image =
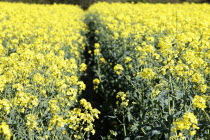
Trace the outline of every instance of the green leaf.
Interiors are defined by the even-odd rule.
[[[160,134],[160,131],[157,130],[153,130],[152,133],[153,134],[151,135]]]
[[[139,140],[144,136],[137,136],[133,139],[135,140]]]
[[[127,137],[123,140],[130,140],[130,137]]]

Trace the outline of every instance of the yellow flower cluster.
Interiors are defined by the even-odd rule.
[[[7,115],[10,111],[10,107],[11,109],[12,105],[8,99],[3,99],[1,100],[0,101],[0,109],[4,109],[4,110]]]
[[[206,97],[202,96],[200,96],[196,95],[192,101],[193,102],[193,106],[199,108],[203,110],[207,107],[206,104]]]
[[[80,102],[81,108],[75,108],[72,110],[67,112],[69,113],[65,116],[61,116],[56,114],[50,119],[48,130],[52,130],[55,126],[57,130],[58,129],[61,127],[65,127],[66,126],[71,129],[75,131],[75,133],[74,137],[78,139],[82,138],[81,132],[83,131],[88,132],[88,131],[94,134],[95,132],[93,124],[95,118],[98,118],[98,114],[100,113],[97,109],[93,109],[90,103],[85,100],[86,99],[81,99]]]
[[[123,62],[128,63],[133,60],[132,59],[131,57],[130,57],[125,57],[125,61]]]
[[[94,48],[94,55],[96,56],[100,55],[100,44],[99,43],[95,43],[94,46],[95,50]]]
[[[124,107],[128,106],[129,100],[128,101],[127,96],[125,92],[118,92],[116,96],[117,99],[116,104],[119,104],[121,106],[119,107]]]
[[[173,123],[174,127],[173,128],[173,132],[177,132],[177,130],[183,131],[184,130],[191,130],[190,133],[190,135],[194,135],[196,134],[196,130],[194,129],[199,129],[198,125],[197,127],[198,121],[196,117],[193,113],[189,112],[188,112],[184,114],[182,119],[178,120],[174,122]]]
[[[94,89],[97,89],[99,84],[100,84],[100,80],[98,78],[94,78],[96,79],[93,79]]]
[[[148,104],[150,101],[155,104],[147,105],[152,108],[151,115],[154,110],[158,110],[157,114],[162,117],[167,118],[166,114],[160,113],[167,108],[169,116],[177,111],[184,113],[188,109],[193,112],[195,110],[191,107],[192,101],[194,107],[202,109],[208,108],[209,98],[204,98],[210,91],[209,76],[210,78],[210,37],[210,4],[196,4],[192,3],[176,4],[148,4],[140,3],[136,4],[126,3],[110,3],[102,2],[93,5],[88,10],[90,18],[93,20],[95,31],[101,49],[100,56],[107,61],[101,66],[99,66],[103,76],[101,84],[104,88],[108,90],[111,84],[118,90],[130,90],[130,94],[138,99],[131,98],[135,103],[139,101],[139,107],[143,103]],[[184,118],[174,122],[174,133],[178,130],[189,130],[191,135],[195,135],[196,133],[198,119],[205,122],[209,119],[208,114],[200,114],[200,117],[196,118],[193,113],[185,113]],[[123,71],[123,76],[116,79],[110,79],[112,72],[120,75]],[[126,94],[119,92],[116,99],[125,100]],[[180,111],[180,102],[185,106]],[[110,78],[106,84],[103,80],[107,80],[106,76]],[[169,100],[166,102],[160,99],[163,98]],[[138,110],[145,110],[143,106]],[[190,97],[195,97],[191,102]],[[127,105],[134,107],[131,103]],[[130,110],[126,113],[130,114]],[[135,110],[132,114],[136,114]],[[172,129],[168,125],[167,128]],[[112,99],[111,93],[109,96]],[[144,121],[148,124],[147,120]],[[156,120],[155,116],[153,119]]]
[[[100,81],[98,78],[96,78],[93,80],[93,84],[97,85],[98,83],[99,85]]]
[[[69,125],[69,128],[71,128],[76,131],[79,135],[81,130],[87,131],[91,131],[92,135],[93,133],[94,135],[95,131],[93,128],[93,123],[96,117],[97,118],[98,118],[98,114],[100,113],[97,109],[93,109],[90,103],[85,100],[86,99],[81,99],[80,101],[80,105],[82,106],[81,110],[80,108],[75,108],[71,111],[68,112],[68,119],[66,120]],[[77,129],[79,128],[80,131],[78,131]]]
[[[97,36],[101,37],[101,41],[105,41],[109,40],[110,43],[122,44],[122,51],[130,51],[129,47],[125,49],[123,46],[129,46],[137,51],[129,56],[123,55],[125,64],[132,60],[136,60],[138,64],[135,68],[136,76],[140,74],[146,79],[156,78],[154,76],[155,72],[160,76],[164,76],[167,71],[171,73],[173,77],[179,80],[184,79],[185,82],[190,82],[196,85],[199,92],[205,93],[209,86],[206,81],[207,75],[210,75],[209,62],[210,58],[209,43],[209,31],[210,18],[208,17],[209,11],[209,5],[205,4],[187,4],[189,3],[175,5],[171,4],[160,4],[156,5],[150,4],[128,4],[116,3],[112,4],[106,3],[99,3],[89,7],[89,12],[98,16],[97,24],[100,25],[95,32]],[[116,73],[121,74],[122,69],[118,64],[115,68],[115,72],[118,68],[121,70]],[[132,69],[132,66],[125,65],[124,69]],[[105,31],[108,35],[103,35]],[[104,57],[108,54],[102,54]],[[142,67],[145,68],[142,73]],[[199,15],[197,11],[199,11]],[[198,10],[191,10],[196,9]]]
[[[34,129],[38,129],[37,125],[38,126],[37,118],[38,120],[37,116],[36,116],[32,114],[28,114],[27,116],[26,114],[26,121],[27,119],[26,126],[28,127],[29,131],[32,131]]]
[[[9,125],[8,126],[6,122],[2,122],[0,126],[0,134],[4,134],[6,139],[6,140],[10,140],[10,139],[12,135],[10,130]]]
[[[57,133],[59,138],[63,139],[62,135],[74,135],[73,131],[69,134],[59,133],[61,128],[66,130],[70,129],[81,132],[74,132],[82,137],[86,131],[94,132],[93,122],[99,112],[97,110],[87,106],[88,102],[82,104],[82,112],[75,112],[76,106],[79,106],[78,97],[86,87],[83,81],[80,81],[80,77],[87,68],[82,55],[85,48],[86,39],[84,35],[88,30],[84,22],[84,12],[78,6],[64,5],[42,5],[15,3],[10,3],[0,2],[0,81],[0,121],[4,120],[12,122],[10,127],[14,135],[18,134],[17,139],[21,139],[27,135],[21,132],[27,132],[25,129],[29,130],[31,135],[39,133],[34,139],[47,136],[51,139],[58,139],[52,136]],[[5,134],[8,138],[11,136],[9,128],[3,121],[0,132]],[[72,123],[67,120],[74,118],[78,119],[73,121],[76,125],[66,127]],[[85,117],[80,114],[85,111]],[[86,121],[88,117],[92,120]],[[86,128],[91,126],[91,130]],[[19,126],[18,130],[14,130]],[[74,112],[68,114],[67,112]],[[48,134],[45,133],[49,130]]]
[[[155,78],[155,74],[151,68],[147,68],[143,69],[143,71],[139,73],[138,74],[144,79],[151,79]]]
[[[87,67],[88,66],[84,63],[83,62],[80,66],[80,71],[86,71]]]
[[[56,115],[54,115],[51,119],[49,125],[48,130],[52,130],[53,128],[53,127],[57,126],[58,127],[63,127],[67,124],[66,120],[64,120],[62,116]]]
[[[117,75],[120,75],[124,69],[122,65],[120,64],[118,64],[114,66],[114,70]]]
[[[28,94],[20,91],[19,90],[16,94],[16,95],[12,100],[14,108],[15,107],[19,109],[19,111],[23,113],[24,112],[26,108],[28,108],[32,109],[32,108],[37,106],[38,104],[38,100],[37,96],[31,95]]]

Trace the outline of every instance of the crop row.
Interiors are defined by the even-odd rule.
[[[0,130],[0,139],[50,139],[77,139],[84,138],[85,133],[90,133],[94,134],[93,123],[94,119],[98,117],[99,110],[91,108],[91,104],[84,99],[79,98],[82,91],[87,87],[81,79],[81,76],[87,68],[82,55],[85,48],[86,39],[84,35],[87,31],[87,28],[83,21],[84,17],[84,13],[79,7],[62,5],[34,5],[22,4],[0,3],[0,91],[0,123],[1,121]]]
[[[95,92],[103,97],[103,105],[100,110],[109,123],[109,134],[106,138],[113,139],[193,139],[200,138],[209,139],[209,126],[210,120],[209,115],[210,57],[210,18],[208,15],[210,14],[209,5],[205,4],[127,4],[116,3],[114,4],[102,3],[98,3],[89,8],[86,20],[95,39],[95,43],[88,53],[92,53],[92,62],[96,65],[94,68],[95,76],[93,81]]]

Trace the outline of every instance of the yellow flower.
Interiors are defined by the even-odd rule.
[[[196,73],[192,75],[192,82],[200,83],[204,83],[203,75],[199,73]]]
[[[196,129],[200,129],[197,125],[193,124],[192,127]]]
[[[116,104],[120,104],[118,103],[121,102],[120,105],[121,107],[125,107],[128,106],[129,100],[127,100],[127,96],[125,92],[118,92],[116,96],[117,99]]]
[[[32,114],[28,114],[27,116],[26,114],[26,121],[27,119],[26,126],[28,127],[29,131],[32,131],[34,129],[38,129],[37,125],[38,127],[37,117],[36,116]]]
[[[133,60],[129,57],[125,57],[125,61],[123,62],[128,63]]]
[[[53,125],[54,127],[55,125],[59,127],[63,127],[67,124],[67,120],[63,119],[63,117],[58,115],[54,115],[50,120],[49,127],[48,125],[48,130],[52,130],[53,129]]]
[[[88,53],[91,54],[92,52],[93,51],[89,50]]]
[[[143,71],[139,73],[138,74],[144,79],[154,79],[156,74],[154,73],[156,72],[152,72],[154,71],[150,68],[146,68],[144,69],[143,70]]]
[[[155,38],[153,37],[147,37],[146,39],[149,41],[154,42]]]
[[[80,66],[80,71],[86,71],[87,67],[88,66],[84,63],[83,62]]]
[[[190,131],[190,135],[195,135],[196,134],[196,130],[192,130],[194,131]]]
[[[208,87],[206,84],[202,84],[198,86],[198,90],[199,90],[203,93],[205,93]]]
[[[6,124],[6,122],[2,122],[2,124],[0,126],[0,133],[4,133],[2,134],[6,135],[6,139],[9,140],[10,140],[11,136],[12,136],[11,132],[9,128],[9,125]]]
[[[81,139],[81,136],[79,135],[74,135],[74,138],[79,139]]]
[[[95,56],[100,55],[100,49],[94,49],[94,55],[97,55]]]
[[[95,133],[95,130],[93,130],[95,129],[91,130],[92,135],[96,134]]]
[[[86,86],[83,81],[78,81],[77,84],[79,87],[79,91],[85,90],[86,88]]]
[[[9,114],[10,110],[10,109],[12,106],[12,105],[8,99],[3,99],[1,100],[0,101],[0,109],[5,109],[3,110],[7,113],[5,114]]]
[[[188,112],[184,114],[182,119],[179,119],[173,122],[174,127],[172,129],[173,132],[176,132],[178,130],[182,130],[180,131],[185,130],[189,130],[191,128],[199,129],[196,124],[198,124],[198,121],[196,117],[193,113],[189,112]]]
[[[106,63],[106,62],[105,58],[101,57],[103,58],[100,58],[100,62],[105,63]]]
[[[34,82],[36,82],[38,84],[44,84],[45,80],[44,76],[39,73],[35,74],[33,78]]]
[[[22,91],[24,88],[22,84],[15,84],[14,83],[13,88],[15,88],[19,91]]]
[[[203,110],[207,107],[206,104],[206,98],[205,97],[196,95],[192,101],[193,102],[193,106],[199,108]]]
[[[55,99],[51,99],[48,103],[49,104],[49,108],[51,112],[51,113],[55,114],[53,113],[60,112],[60,107],[56,104],[59,102]]]
[[[66,131],[62,131],[62,134],[66,134],[67,132]]]
[[[98,78],[96,78],[93,80],[93,84],[97,85],[98,83],[99,85],[100,81]]]
[[[119,75],[120,75],[124,69],[122,65],[118,64],[114,66],[114,70],[118,76]]]
[[[183,134],[181,132],[177,135],[180,137],[182,137]]]
[[[100,44],[99,43],[95,43],[94,46],[97,50],[98,49],[100,48]]]

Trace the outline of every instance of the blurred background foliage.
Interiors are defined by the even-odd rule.
[[[210,0],[0,0],[0,1],[15,2],[33,3],[46,4],[60,3],[71,4],[78,5],[82,7],[83,9],[87,9],[90,5],[96,2],[102,1],[111,2],[131,2],[138,3],[136,2],[151,3],[175,3],[188,2],[192,3],[190,2],[199,3],[206,3],[204,2],[210,3]]]

